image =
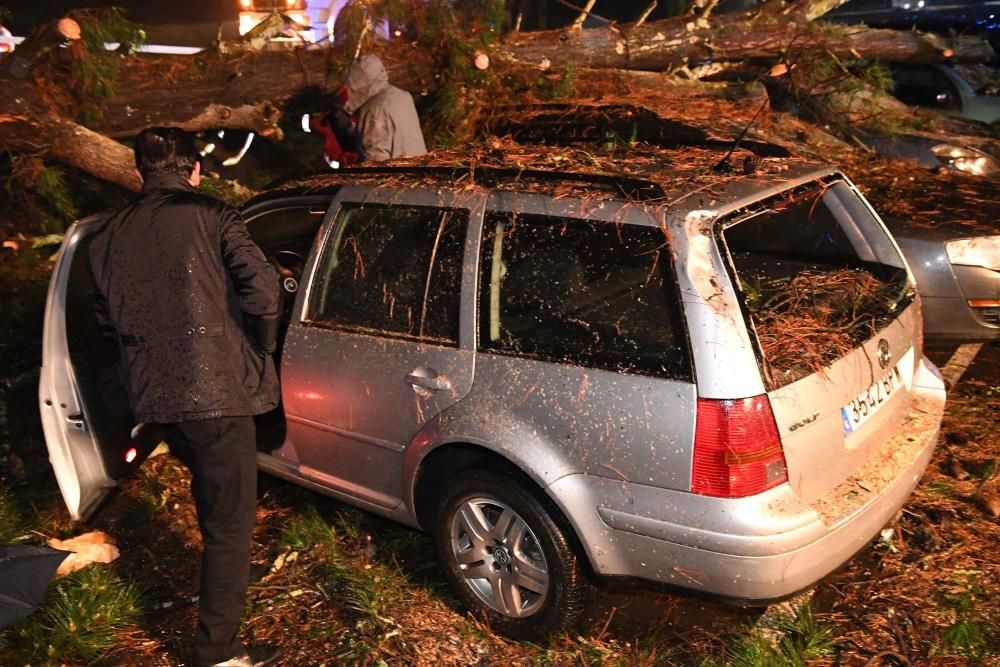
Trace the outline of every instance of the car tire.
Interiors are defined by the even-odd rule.
[[[463,605],[496,632],[517,639],[537,639],[574,626],[581,612],[590,587],[585,572],[561,517],[548,499],[531,489],[531,483],[519,476],[480,469],[470,469],[458,474],[448,482],[438,501],[433,530],[435,544],[449,582]]]

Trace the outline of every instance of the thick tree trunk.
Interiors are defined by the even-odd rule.
[[[645,23],[633,29],[630,25],[600,29],[510,33],[496,50],[501,57],[543,68],[573,65],[580,67],[667,71],[693,63],[756,60],[794,59],[797,52],[807,49],[828,51],[840,58],[902,62],[988,61],[992,56],[992,48],[982,39],[967,37],[946,38],[922,33],[868,28],[861,26],[815,25],[798,13],[789,15],[762,13],[721,15],[707,20],[682,17]]]
[[[206,53],[195,56],[137,56],[122,62],[117,93],[105,106],[103,117],[92,124],[93,128],[111,136],[132,136],[145,127],[160,125],[174,125],[193,131],[212,128],[246,128],[265,134],[275,131],[283,108],[292,98],[318,97],[336,90],[339,86],[338,71],[330,71],[327,52],[320,50],[282,50],[278,51],[249,51],[236,55]],[[402,43],[383,54],[392,82],[418,95],[434,86],[434,68],[427,54]]]
[[[40,155],[75,168],[133,191],[137,191],[141,185],[135,171],[133,150],[117,141],[74,122],[54,115],[38,116],[32,113],[27,115],[0,115],[0,145],[13,151]]]
[[[845,59],[876,59],[888,61],[927,62],[953,60],[988,61],[992,52],[988,44],[976,38],[960,37],[947,39],[918,33],[851,27],[816,27],[786,16],[753,18],[726,16],[714,20],[707,26],[688,29],[689,21],[672,19],[647,23],[630,32],[628,25],[615,29],[588,29],[509,34],[495,49],[495,58],[546,69],[564,66],[662,71],[701,61],[773,60],[782,56],[793,61],[797,52],[805,48],[826,50]],[[118,94],[107,104],[103,119],[92,127],[111,136],[129,136],[146,126],[169,124],[195,130],[216,127],[242,127],[264,132],[275,127],[281,106],[294,96],[331,92],[338,84],[334,72],[328,72],[328,54],[321,51],[248,51],[236,57],[207,54],[199,56],[137,57],[123,61]],[[394,83],[418,95],[435,87],[433,65],[427,53],[403,42],[387,43],[382,54]]]
[[[127,137],[151,125],[172,125],[191,130],[235,127],[252,129],[264,134],[275,132],[283,109],[296,98],[313,98],[333,91],[339,82],[326,50],[264,51],[223,54],[207,52],[194,56],[123,56],[115,95],[105,102],[102,118],[89,124],[90,131],[62,116],[31,81],[31,63],[19,64],[18,53],[0,64],[0,147],[45,155],[130,188],[136,187],[130,150],[106,137]],[[492,52],[494,67],[503,68],[505,63],[547,69],[567,67],[626,70],[667,71],[702,62],[795,60],[802,50],[825,50],[841,58],[917,62],[952,60],[988,60],[993,51],[985,41],[969,37],[940,38],[913,32],[868,29],[862,26],[816,26],[805,18],[815,8],[836,4],[838,0],[810,0],[787,7],[773,0],[760,12],[700,17],[687,17],[594,29],[575,28],[531,33],[508,33]],[[418,95],[433,89],[437,84],[431,55],[408,42],[394,41],[380,46],[393,83]],[[30,42],[20,54],[32,53]]]

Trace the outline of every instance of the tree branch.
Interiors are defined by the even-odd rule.
[[[816,19],[844,4],[850,0],[804,0],[795,6],[795,10],[802,14],[806,19],[811,21]]]
[[[657,7],[658,3],[657,0],[653,0],[649,5],[639,17],[635,23],[633,24],[632,28],[636,28],[642,25],[651,14]]]
[[[597,0],[588,0],[578,17],[576,18],[571,26],[571,29],[577,30],[581,29],[586,19],[589,15]]]

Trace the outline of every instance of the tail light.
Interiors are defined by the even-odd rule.
[[[731,498],[744,497],[757,494],[787,481],[787,470],[780,438],[767,395],[760,395],[755,397],[732,400],[698,399],[691,487],[693,492],[703,495]]]

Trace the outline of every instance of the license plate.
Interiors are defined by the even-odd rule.
[[[855,431],[884,405],[891,395],[903,385],[903,379],[897,365],[870,385],[866,390],[841,409],[844,431],[848,435]]]

